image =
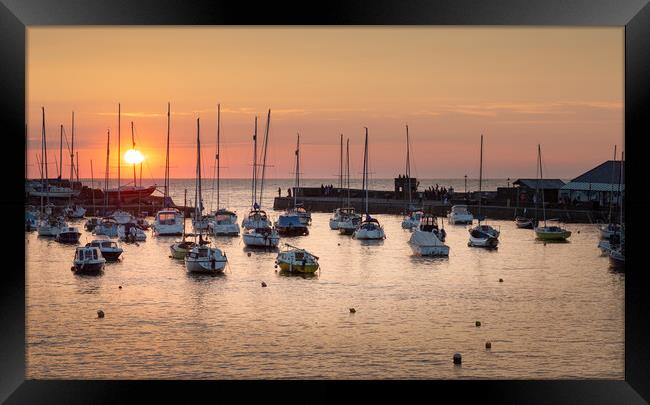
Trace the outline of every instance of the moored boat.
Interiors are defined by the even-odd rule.
[[[479,185],[479,197],[477,218],[478,224],[468,230],[469,234],[468,247],[497,248],[499,241],[500,230],[489,225],[480,223],[484,219],[481,214],[482,196],[482,179],[483,157],[483,135],[481,135]]]
[[[75,258],[74,256],[72,271],[79,274],[92,274],[101,272],[104,268],[106,261],[97,247],[77,247],[75,253]]]
[[[96,217],[91,217],[85,222],[84,227],[87,231],[92,232],[100,223],[100,219]]]
[[[96,235],[103,235],[111,237],[118,237],[118,225],[119,225],[115,219],[111,217],[105,217],[101,219],[99,224],[95,226],[93,233]]]
[[[177,208],[166,208],[157,212],[153,224],[153,230],[155,234],[160,236],[175,235],[179,235],[183,234],[184,222],[184,216]]]
[[[264,227],[260,228],[249,229],[245,230],[243,234],[243,239],[245,246],[251,247],[276,248],[279,244],[280,238],[280,234],[276,229],[269,227]]]
[[[217,210],[214,214],[214,219],[209,224],[210,231],[215,235],[224,236],[238,236],[240,232],[239,226],[237,222],[237,216],[235,212],[223,208]]]
[[[220,249],[206,245],[197,245],[192,248],[184,258],[185,265],[188,272],[193,273],[203,273],[214,274],[223,273],[227,262],[227,257]]]
[[[280,215],[278,221],[275,222],[275,226],[280,236],[299,236],[308,235],[309,233],[308,227],[304,223],[300,221],[300,217],[296,214],[288,213]]]
[[[121,241],[130,242],[137,242],[146,240],[146,233],[134,222],[130,222],[118,225],[117,233],[118,237]]]
[[[61,243],[65,243],[74,244],[78,243],[81,235],[77,227],[63,227],[56,236],[56,240]]]
[[[280,252],[279,253],[275,261],[276,265],[280,267],[281,271],[292,273],[315,273],[319,268],[318,257],[303,249],[287,244],[284,245],[288,248]]]
[[[123,252],[123,249],[119,246],[117,242],[107,239],[95,239],[90,242],[86,244],[86,247],[95,247],[99,249],[102,255],[106,261],[117,261]]]
[[[368,203],[368,129],[365,127],[365,140],[363,174],[363,188],[365,192],[364,198],[365,206],[365,218],[360,223],[357,229],[353,233],[353,238],[361,240],[383,240],[386,236],[383,228],[377,219],[370,217]]]
[[[542,191],[541,195],[542,209],[544,222],[544,226],[536,226],[534,229],[537,239],[545,241],[564,241],[571,236],[571,232],[558,226],[548,226],[545,213],[544,194]],[[538,160],[540,180],[543,180],[543,170],[541,152],[541,145],[538,144]]]
[[[421,219],[419,226],[415,229],[414,229],[408,242],[414,254],[424,256],[449,256],[449,247],[443,243],[447,233],[442,229],[438,227],[437,220],[435,216],[426,213]]]
[[[473,215],[468,211],[467,205],[453,205],[451,209],[447,216],[448,220],[448,223],[453,225],[458,224],[472,224],[474,219]]]
[[[515,219],[515,224],[517,228],[524,229],[532,229],[537,225],[538,221],[532,218],[517,216]]]

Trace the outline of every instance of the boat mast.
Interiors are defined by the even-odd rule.
[[[70,162],[71,166],[70,171],[70,179],[71,189],[74,178],[74,126],[74,111],[72,111],[71,132],[71,141]]]
[[[118,104],[118,155],[117,153],[118,161],[118,176],[117,193],[118,197],[117,202],[117,206],[119,209],[121,200],[120,189],[120,177],[121,163],[120,159],[121,149],[121,127],[120,123],[121,111],[121,106],[119,102]]]
[[[45,122],[44,107],[42,107],[42,125],[41,148],[40,172],[41,176],[41,189],[47,193],[47,189],[46,184],[44,180],[44,159],[43,161],[45,146]],[[43,194],[41,194],[41,214],[43,214]]]
[[[411,204],[411,189],[410,168],[410,145],[409,138],[408,125],[406,125],[406,136],[407,144],[406,165],[406,174],[408,181],[408,192],[409,208]]]
[[[168,101],[167,122],[167,132],[166,151],[165,172],[164,193],[163,208],[167,208],[167,204],[169,193],[169,153],[170,131],[170,104]]]
[[[614,157],[612,163],[612,170],[611,183],[609,203],[609,211],[608,218],[610,225],[612,222],[612,212],[614,188],[613,182],[614,183],[616,156],[616,145],[614,145]]]
[[[132,120],[131,122],[131,126],[132,144],[132,149],[135,150],[134,130],[134,125]],[[137,185],[136,170],[136,164],[134,161],[133,166],[133,173],[134,185],[134,189]]]
[[[76,172],[76,178],[78,184],[79,182],[79,155],[77,151],[76,153],[76,158],[77,162],[75,170]],[[70,188],[73,189],[73,187]]]
[[[365,127],[365,138],[364,159],[363,182],[363,186],[365,193],[365,208],[366,220],[368,216],[368,186],[367,188],[368,182],[368,162],[367,164],[368,158],[368,129],[369,128]]]
[[[105,177],[104,200],[104,215],[108,214],[107,213],[108,205],[108,186],[110,170],[109,160],[110,154],[110,128],[107,131],[107,151],[106,158]]]
[[[622,187],[621,187],[623,179],[622,180],[623,175],[624,153],[624,151],[622,151],[619,174],[618,190],[619,198],[619,204],[620,210],[619,223],[621,227],[621,231],[622,231],[623,219],[623,204]]]
[[[481,214],[482,192],[482,173],[483,151],[483,134],[481,134],[480,156],[480,160],[479,181],[479,194],[478,215],[478,223],[480,226],[481,220]]]
[[[547,224],[546,223],[545,206],[544,201],[544,197],[543,176],[543,170],[541,154],[541,147],[538,143],[538,154],[539,162],[540,178],[542,182],[541,193],[542,203],[542,207],[544,222],[544,226],[546,229]]]
[[[220,104],[218,104],[218,108],[217,139],[217,146],[216,159],[217,181],[217,204],[216,209],[218,212],[220,205]]]
[[[44,152],[43,156],[44,162],[45,184],[46,200],[48,207],[50,203],[49,196],[49,176],[48,172],[47,151],[47,143],[45,125],[45,116],[44,107],[42,107],[42,118],[43,127],[42,125],[43,142]]]
[[[349,139],[348,137],[346,144],[346,161],[347,181],[347,207],[350,207],[350,177],[349,156]]]
[[[182,240],[185,241],[186,226],[185,225],[185,211],[187,207],[187,189],[184,189],[184,196],[183,215],[183,231]]]
[[[297,145],[295,153],[296,159],[296,173],[295,182],[296,186],[294,192],[294,210],[297,206],[297,194],[299,187],[299,174],[300,170],[299,143],[299,132],[297,135]]]
[[[59,158],[58,177],[59,175],[62,180],[63,173],[62,172],[62,151],[63,131],[63,126],[61,123],[60,128],[60,154]]]
[[[344,183],[343,182],[343,134],[340,134],[340,152],[339,183],[339,188],[338,192],[339,198],[339,203],[343,202],[342,201],[341,191],[343,188]]]
[[[95,203],[94,184],[94,183],[93,162],[91,158],[90,162],[91,170],[91,185],[92,199],[93,211],[93,215],[95,215],[96,210]]]
[[[257,186],[256,182],[257,172],[257,116],[255,116],[254,132],[253,139],[254,152],[253,155],[253,168],[252,179],[251,200],[251,207],[254,209],[257,197]]]
[[[200,145],[200,118],[197,118],[197,157],[196,176],[195,199],[195,221],[200,221],[202,214],[201,188],[201,178]]]
[[[263,191],[264,182],[265,176],[266,161],[267,157],[268,141],[269,136],[270,118],[271,110],[269,109],[268,111],[264,142],[263,158],[262,169],[262,175],[260,187],[260,208],[262,207]]]

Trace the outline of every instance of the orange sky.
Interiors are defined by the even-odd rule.
[[[300,131],[303,177],[334,179],[338,171],[339,133],[351,139],[352,177],[361,177],[364,126],[369,127],[371,176],[391,178],[405,169],[405,124],[409,125],[412,147],[412,175],[424,178],[478,177],[480,133],[484,133],[484,178],[535,177],[536,144],[541,142],[546,177],[571,178],[612,157],[613,145],[623,142],[624,28],[376,27],[290,27],[182,28],[30,27],[27,31],[28,146],[28,176],[39,177],[35,154],[40,152],[41,106],[45,106],[50,177],[56,175],[54,156],[58,157],[60,123],[70,135],[70,112],[75,110],[75,134],[80,157],[80,177],[89,177],[92,158],[95,178],[104,178],[106,131],[111,128],[111,172],[116,177],[117,103],[122,105],[122,154],[130,147],[130,120],[134,122],[138,147],[146,156],[143,179],[163,178],[167,102],[171,101],[171,177],[194,177],[196,117],[200,115],[204,168],[211,175],[215,150],[217,102],[222,108],[222,176],[249,178],[251,174],[253,117],[258,114],[262,134],[267,108],[272,108],[268,177],[290,178],[296,133]],[[122,170],[124,178],[133,172],[126,164]],[[69,160],[64,158],[64,173],[69,173]]]

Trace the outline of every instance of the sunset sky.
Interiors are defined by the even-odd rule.
[[[612,157],[614,144],[622,145],[624,129],[624,28],[378,27],[317,28],[229,27],[181,28],[31,27],[27,29],[28,177],[40,177],[35,155],[40,152],[41,122],[40,107],[45,106],[50,177],[56,177],[54,157],[59,158],[59,128],[62,123],[70,137],[71,111],[75,111],[75,133],[82,178],[89,178],[92,158],[95,178],[104,177],[107,129],[111,131],[111,177],[117,174],[117,119],[118,101],[122,109],[122,154],[131,146],[130,121],[134,122],[137,147],[145,155],[143,181],[164,176],[167,101],[171,102],[171,177],[194,177],[196,153],[196,117],[200,117],[204,170],[212,174],[216,141],[217,103],[222,103],[222,177],[250,178],[252,158],[252,135],[255,114],[259,117],[259,134],[263,133],[267,109],[271,109],[269,177],[291,178],[297,131],[301,134],[302,174],[309,178],[335,178],[338,168],[340,132],[351,139],[352,177],[361,177],[364,127],[369,127],[370,167],[374,178],[389,178],[405,171],[405,124],[409,125],[412,149],[412,175],[424,178],[478,177],[480,134],[484,134],[484,178],[535,177],[536,145],[541,142],[546,177],[572,178]],[[69,160],[64,149],[64,173],[69,173]],[[123,177],[128,177],[131,169],[123,162]]]

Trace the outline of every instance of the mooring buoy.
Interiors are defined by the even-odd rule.
[[[480,321],[476,321],[475,324],[476,327],[480,327],[481,326],[481,322]]]
[[[103,318],[104,316],[104,312],[102,310],[98,310],[97,312],[98,318]]]
[[[491,349],[491,342],[489,341],[488,340],[485,344],[485,348],[487,349]]]
[[[122,289],[122,286],[121,285],[117,288]]]
[[[462,362],[462,357],[460,353],[456,352],[453,356],[453,363],[457,365],[461,364]]]
[[[247,255],[249,258],[251,256],[251,252],[248,252]]]
[[[264,282],[262,282],[261,285],[263,287],[267,287],[267,284]]]
[[[356,313],[356,309],[354,308],[349,308],[349,312],[352,313]]]
[[[501,278],[500,277],[498,281],[500,282],[503,282],[503,279]]]

